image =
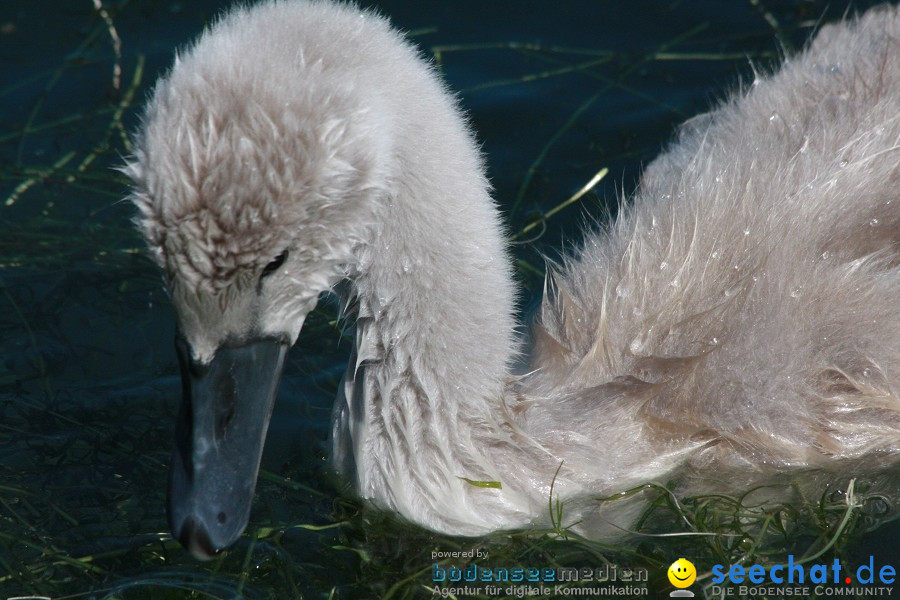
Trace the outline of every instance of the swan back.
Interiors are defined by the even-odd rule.
[[[565,400],[559,413],[546,406],[529,413],[529,427],[539,437],[571,421],[584,439],[595,439],[612,423],[621,422],[646,449],[623,449],[622,455],[662,456],[666,448],[695,449],[694,464],[704,468],[724,458],[733,466],[837,466],[839,459],[897,457],[900,448],[900,143],[900,14],[896,6],[869,11],[860,21],[824,26],[806,52],[788,60],[777,74],[757,77],[747,91],[683,125],[672,146],[648,167],[633,201],[624,207],[616,223],[587,239],[581,251],[559,270],[544,301],[529,385],[534,393]],[[585,448],[577,462],[587,468],[590,452]]]

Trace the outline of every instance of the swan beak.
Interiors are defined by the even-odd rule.
[[[281,339],[258,339],[218,348],[212,360],[207,365],[191,360],[191,351],[186,341],[177,336],[176,347],[181,368],[183,399],[177,423],[168,492],[168,512],[170,528],[175,538],[198,559],[206,560],[232,545],[240,536],[247,525],[267,429],[272,412],[283,365],[289,344]]]

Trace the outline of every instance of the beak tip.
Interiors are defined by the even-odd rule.
[[[208,561],[215,557],[221,550],[214,549],[209,535],[205,528],[193,517],[188,517],[181,525],[181,526],[175,533],[178,540],[182,545],[186,549],[197,559],[201,561]]]

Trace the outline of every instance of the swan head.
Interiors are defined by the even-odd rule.
[[[388,149],[371,98],[357,98],[346,81],[329,73],[320,63],[281,65],[276,52],[263,69],[234,37],[239,15],[232,15],[199,41],[158,84],[148,104],[132,157],[123,169],[133,182],[132,199],[138,209],[136,223],[165,277],[177,319],[176,345],[183,381],[183,398],[169,483],[169,520],[174,535],[195,555],[204,559],[231,545],[246,527],[265,436],[287,348],[295,342],[305,319],[320,295],[346,276],[360,245],[370,236],[380,199],[385,195]]]

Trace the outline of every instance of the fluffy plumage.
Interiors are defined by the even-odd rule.
[[[280,1],[230,12],[181,57],[156,88],[127,171],[134,181],[139,227],[167,277],[181,332],[198,364],[209,363],[223,344],[260,336],[281,336],[293,342],[319,294],[336,288],[355,331],[354,350],[334,412],[333,458],[361,495],[424,526],[452,534],[477,534],[546,520],[550,484],[585,533],[601,537],[629,524],[629,505],[593,501],[650,479],[676,478],[682,493],[730,491],[805,473],[812,488],[857,473],[880,473],[896,467],[900,451],[900,60],[900,16],[896,7],[870,12],[858,21],[825,26],[807,51],[711,113],[689,120],[672,146],[648,167],[635,196],[612,226],[587,236],[582,248],[552,275],[534,334],[529,375],[510,374],[521,345],[514,331],[514,291],[504,237],[474,139],[453,98],[413,47],[379,17],[344,4]],[[288,249],[286,265],[261,279],[264,266]],[[502,489],[471,485],[464,479],[502,482]],[[888,477],[882,491],[896,498],[899,484]]]

